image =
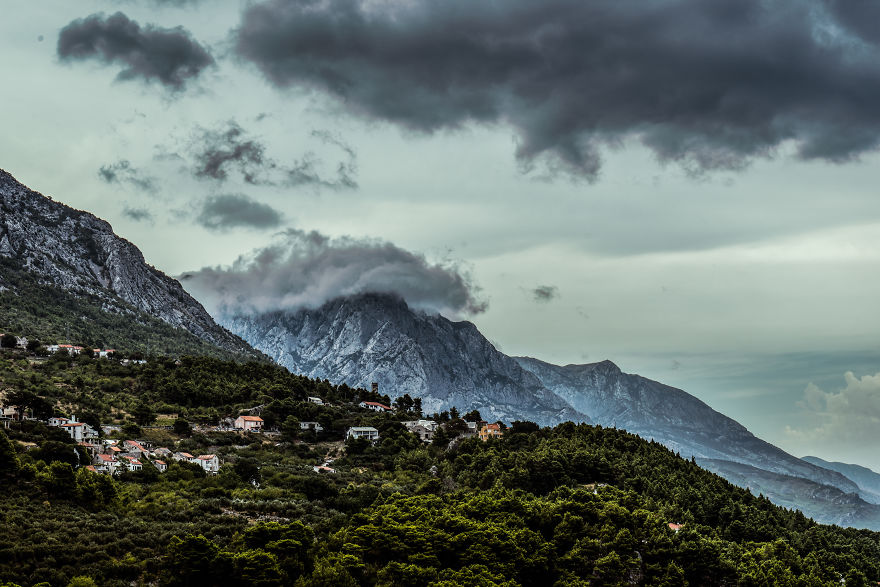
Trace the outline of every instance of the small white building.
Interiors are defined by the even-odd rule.
[[[166,462],[161,460],[155,460],[154,459],[153,464],[160,473],[168,471],[167,470],[168,466]]]
[[[114,455],[108,454],[98,454],[94,459],[94,465],[97,471],[111,474],[114,474],[119,466],[119,463]]]
[[[58,425],[61,428],[67,432],[74,441],[79,442],[94,440],[98,439],[98,435],[97,431],[87,424],[81,422],[77,422],[75,417],[73,417],[66,422]]]
[[[121,460],[128,470],[133,472],[142,470],[143,466],[141,462],[137,459],[132,457],[121,457]]]
[[[171,457],[176,461],[195,462],[197,458],[189,453],[185,452],[175,452]]]
[[[200,455],[195,461],[209,474],[218,474],[220,465],[218,457],[214,453],[209,455]]]
[[[388,412],[393,410],[391,408],[383,404],[376,402],[367,402],[365,401],[358,404],[360,408],[368,409],[379,412]]]
[[[324,403],[322,399],[318,397],[309,396],[308,398],[308,402],[318,405],[324,405]]]
[[[346,433],[346,439],[364,439],[373,442],[379,439],[379,431],[373,427],[350,427]]]
[[[242,415],[235,419],[235,428],[247,431],[262,431],[264,420],[258,416],[250,416]]]
[[[316,422],[308,421],[300,422],[300,426],[301,430],[312,430],[317,433],[323,431],[323,428],[320,423]]]
[[[409,431],[416,435],[424,442],[431,442],[433,438],[433,435],[438,426],[435,421],[431,420],[419,419],[421,420],[407,421],[401,422],[407,429]]]

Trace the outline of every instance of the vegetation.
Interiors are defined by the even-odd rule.
[[[444,415],[451,431],[429,446],[421,442],[398,422],[418,417],[415,399],[397,401],[395,413],[376,413],[356,407],[359,400],[388,401],[370,392],[297,376],[269,364],[239,364],[206,358],[159,359],[128,367],[113,361],[59,356],[31,362],[14,351],[1,351],[0,380],[6,394],[29,394],[59,415],[84,414],[103,423],[130,424],[146,439],[175,450],[219,453],[224,463],[218,475],[208,477],[196,466],[174,463],[162,475],[150,468],[114,479],[76,467],[81,455],[66,433],[29,421],[0,434],[0,584],[92,585],[333,585],[451,586],[456,585],[841,585],[865,585],[880,580],[880,534],[819,524],[734,486],[655,443],[615,429],[569,424],[543,430],[527,422],[515,422],[500,439],[450,438],[465,428],[456,410]],[[206,425],[256,407],[275,435],[219,431]],[[346,427],[370,425],[380,430],[380,442],[341,442]],[[318,421],[325,429],[318,434],[298,428],[301,421]],[[311,469],[330,458],[336,473],[318,474]],[[307,402],[308,396],[321,397],[328,406]]]
[[[137,309],[117,297],[107,299],[81,293],[76,295],[53,286],[40,283],[34,273],[21,269],[14,258],[0,257],[0,321],[0,332],[16,334],[48,344],[60,342],[68,342],[88,348],[112,348],[124,354],[181,356],[186,355],[202,355],[228,359],[241,359],[237,355],[209,344],[184,329],[175,327]]]

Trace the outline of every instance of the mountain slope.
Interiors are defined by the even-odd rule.
[[[225,317],[221,323],[292,371],[353,386],[368,387],[373,380],[380,383],[380,391],[396,398],[406,393],[421,397],[427,413],[456,406],[460,410],[479,409],[486,419],[509,421],[525,418],[548,426],[567,419],[621,428],[659,442],[687,457],[695,457],[700,462],[714,462],[718,472],[736,484],[747,485],[749,467],[761,472],[761,490],[785,505],[798,505],[807,515],[830,521],[877,528],[880,515],[859,497],[859,486],[840,473],[803,461],[756,437],[738,423],[685,392],[639,376],[626,374],[610,361],[585,365],[556,366],[529,358],[511,358],[497,351],[470,322],[457,322],[411,310],[402,300],[385,294],[366,294],[333,300],[316,309]]]
[[[140,250],[131,243],[114,234],[109,224],[91,214],[68,207],[27,188],[5,171],[0,170],[0,257],[5,259],[5,275],[0,277],[0,288],[7,294],[27,296],[27,291],[17,292],[18,272],[25,272],[35,277],[41,285],[54,288],[73,296],[97,303],[103,311],[142,319],[139,313],[154,317],[174,327],[184,329],[199,339],[231,353],[254,356],[254,351],[243,341],[216,324],[207,311],[182,288],[179,283],[146,263]]]
[[[806,478],[817,483],[832,486],[846,493],[858,493],[858,486],[843,475],[801,460],[756,437],[737,422],[712,409],[697,398],[683,391],[637,375],[626,374],[610,361],[580,365],[557,366],[527,357],[517,357],[519,364],[537,376],[546,387],[564,399],[575,409],[589,415],[600,425],[623,428],[648,439],[654,439],[687,457],[725,460],[748,464],[770,472]]]
[[[880,475],[867,467],[839,462],[830,462],[814,456],[804,456],[802,460],[842,474],[859,486],[862,498],[871,503],[880,504]]]
[[[302,310],[296,313],[273,312],[254,317],[241,315],[224,320],[225,325],[292,372],[358,387],[369,387],[371,382],[379,382],[381,392],[397,397],[405,393],[422,398],[424,410],[430,412],[456,407],[460,410],[479,409],[485,419],[494,420],[530,419],[549,424],[570,420],[589,421],[588,417],[573,410],[567,403],[545,388],[537,378],[520,367],[514,360],[499,352],[468,322],[452,322],[440,316],[423,314],[410,310],[404,301],[389,295],[365,294],[333,300],[314,310]]]

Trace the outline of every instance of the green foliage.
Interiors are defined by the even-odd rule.
[[[0,485],[4,484],[9,482],[17,476],[19,469],[19,462],[12,444],[4,432],[0,429]]]
[[[174,327],[132,306],[108,291],[104,297],[83,294],[75,295],[62,289],[41,283],[34,273],[23,269],[17,259],[6,257],[0,259],[0,273],[10,289],[0,292],[0,331],[13,332],[48,343],[73,341],[87,348],[113,348],[127,355],[135,353],[180,356],[185,354],[214,356],[229,359],[246,358],[207,343],[184,329]]]
[[[434,444],[425,445],[398,422],[412,413],[376,414],[356,407],[365,392],[293,375],[280,368],[258,363],[237,364],[208,358],[158,359],[136,366],[62,356],[31,364],[10,358],[0,362],[0,382],[24,399],[61,412],[90,413],[103,422],[128,422],[143,410],[178,415],[173,427],[125,428],[180,451],[218,453],[224,462],[219,475],[208,477],[199,465],[174,461],[163,475],[150,468],[114,479],[85,470],[83,457],[63,431],[33,422],[16,423],[0,441],[0,577],[24,585],[87,582],[114,587],[133,584],[184,585],[450,585],[841,585],[872,584],[880,579],[880,534],[821,525],[732,485],[661,446],[622,431],[568,423],[549,430],[516,421],[503,437],[485,443],[468,437],[449,442],[465,421],[448,414]],[[188,422],[209,422],[259,407],[265,420],[280,426],[285,438],[189,428]],[[346,427],[370,425],[380,430],[380,441],[340,443]],[[326,430],[318,436],[299,432],[299,421],[319,421]],[[317,474],[311,468],[331,458],[337,473]],[[17,452],[10,438],[39,444],[36,450]],[[306,396],[321,396],[329,406],[307,403]],[[676,533],[668,523],[684,524]],[[166,415],[157,424],[171,424]]]

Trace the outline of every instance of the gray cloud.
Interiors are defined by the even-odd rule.
[[[265,147],[254,139],[247,138],[244,130],[234,121],[228,121],[225,128],[216,130],[198,129],[193,138],[192,146],[196,162],[194,173],[196,177],[226,180],[230,170],[237,170],[246,182],[253,185],[265,183],[264,173],[275,168],[276,164],[265,156]]]
[[[307,186],[337,190],[357,188],[357,156],[355,150],[336,135],[324,130],[312,131],[311,136],[323,144],[333,146],[343,152],[343,159],[336,165],[334,177],[325,179],[319,170],[322,161],[315,153],[309,152],[288,165],[283,165],[267,155],[265,145],[250,135],[235,121],[231,120],[216,129],[199,128],[193,135],[189,148],[195,160],[193,172],[197,178],[226,181],[234,171],[248,184],[293,187]]]
[[[154,223],[154,216],[150,211],[144,208],[132,208],[126,205],[123,210],[123,215],[124,215],[132,220],[139,222],[145,222]]]
[[[116,63],[124,66],[116,78],[123,81],[139,78],[149,82],[157,81],[167,88],[177,91],[182,90],[190,80],[199,76],[204,69],[214,64],[214,60],[205,48],[192,38],[191,34],[181,27],[167,29],[151,25],[141,26],[120,11],[108,17],[98,13],[73,21],[61,30],[58,41],[57,54],[64,61],[96,59],[106,64]]]
[[[855,442],[873,446],[880,440],[880,374],[858,377],[851,372],[846,372],[844,376],[846,386],[836,391],[828,392],[811,383],[805,389],[803,399],[799,404],[801,408],[818,420],[816,425],[807,429],[787,428],[788,434],[795,437],[808,437],[814,441],[836,443]]]
[[[635,139],[645,144],[663,162],[676,162],[692,173],[721,169],[740,170],[756,158],[772,157],[781,145],[792,142],[801,158],[843,162],[877,148],[880,137],[880,77],[876,3],[865,0],[713,0],[660,0],[649,4],[627,0],[513,0],[501,3],[465,0],[394,2],[359,0],[266,0],[248,5],[234,37],[238,54],[254,63],[275,86],[315,88],[338,98],[343,106],[363,117],[390,121],[412,130],[430,132],[476,123],[512,125],[519,137],[516,154],[526,172],[537,164],[578,177],[594,180],[600,171],[602,151]]]
[[[549,285],[540,285],[529,291],[534,301],[540,303],[547,303],[559,297],[559,292],[558,287]]]
[[[105,182],[111,184],[127,184],[145,192],[154,193],[158,190],[155,177],[145,175],[138,169],[132,166],[128,160],[120,160],[115,163],[104,165],[99,168],[98,175]]]
[[[259,229],[276,228],[282,224],[282,214],[270,206],[256,201],[242,194],[222,194],[208,197],[201,203],[201,207],[196,219],[199,224],[211,230],[223,231],[233,228],[254,228]]]
[[[387,242],[355,239],[348,237],[333,239],[318,233],[289,229],[279,235],[275,244],[240,257],[229,267],[206,267],[179,277],[184,285],[216,315],[279,310],[294,310],[305,307],[315,307],[336,297],[368,292],[397,294],[416,307],[453,315],[478,313],[486,310],[486,303],[478,299],[478,289],[471,282],[469,276],[458,267],[431,263],[422,256],[405,250]]]

